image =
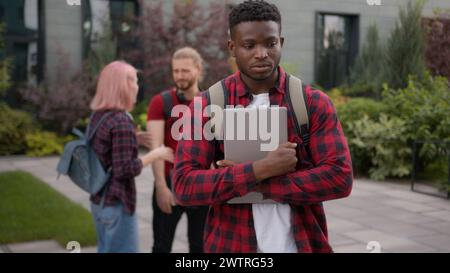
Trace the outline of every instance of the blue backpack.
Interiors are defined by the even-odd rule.
[[[85,135],[77,129],[73,129],[73,133],[79,137],[79,140],[72,141],[67,144],[66,145],[57,167],[58,177],[62,174],[67,175],[79,187],[92,195],[96,195],[103,188],[110,178],[111,172],[111,168],[105,170],[90,143],[97,130],[108,116],[113,113],[105,113],[96,126],[91,132],[89,123]],[[93,115],[92,113],[90,120],[92,120]]]

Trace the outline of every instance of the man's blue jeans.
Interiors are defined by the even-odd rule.
[[[102,207],[91,202],[91,208],[97,233],[98,248],[98,253],[135,253],[139,252],[137,219],[136,214],[130,215],[123,210],[123,205],[120,203],[114,206],[106,206]]]

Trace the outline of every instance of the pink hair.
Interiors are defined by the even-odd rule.
[[[114,61],[104,67],[100,74],[98,81],[95,95],[90,105],[90,108],[95,111],[102,110],[122,110],[129,111],[134,105],[134,96],[137,95],[130,91],[130,78],[133,74],[131,73],[136,73],[136,69],[129,64],[123,61]]]

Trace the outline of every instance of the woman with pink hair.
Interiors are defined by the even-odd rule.
[[[139,251],[138,238],[137,218],[135,213],[136,207],[136,196],[135,177],[139,175],[144,167],[157,160],[166,160],[172,162],[174,155],[172,149],[162,146],[153,150],[142,157],[138,157],[138,147],[135,128],[130,112],[134,107],[138,93],[137,72],[134,67],[122,61],[116,61],[107,65],[100,74],[95,95],[90,106],[94,112],[90,121],[90,125],[93,129],[99,121],[103,119],[92,140],[92,146],[99,158],[104,168],[112,170],[110,179],[102,191],[96,195],[91,196],[91,208],[97,233],[98,245],[98,252],[102,253],[109,252],[126,252],[130,253]]]

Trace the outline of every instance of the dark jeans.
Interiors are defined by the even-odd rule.
[[[186,212],[188,221],[188,230],[189,252],[192,253],[203,253],[203,234],[205,222],[209,207],[208,206],[188,207],[176,206],[172,208],[172,214],[167,214],[161,211],[156,201],[156,192],[153,193],[153,228],[154,244],[152,250],[153,253],[171,253],[172,245],[175,233],[176,227],[183,213]]]

